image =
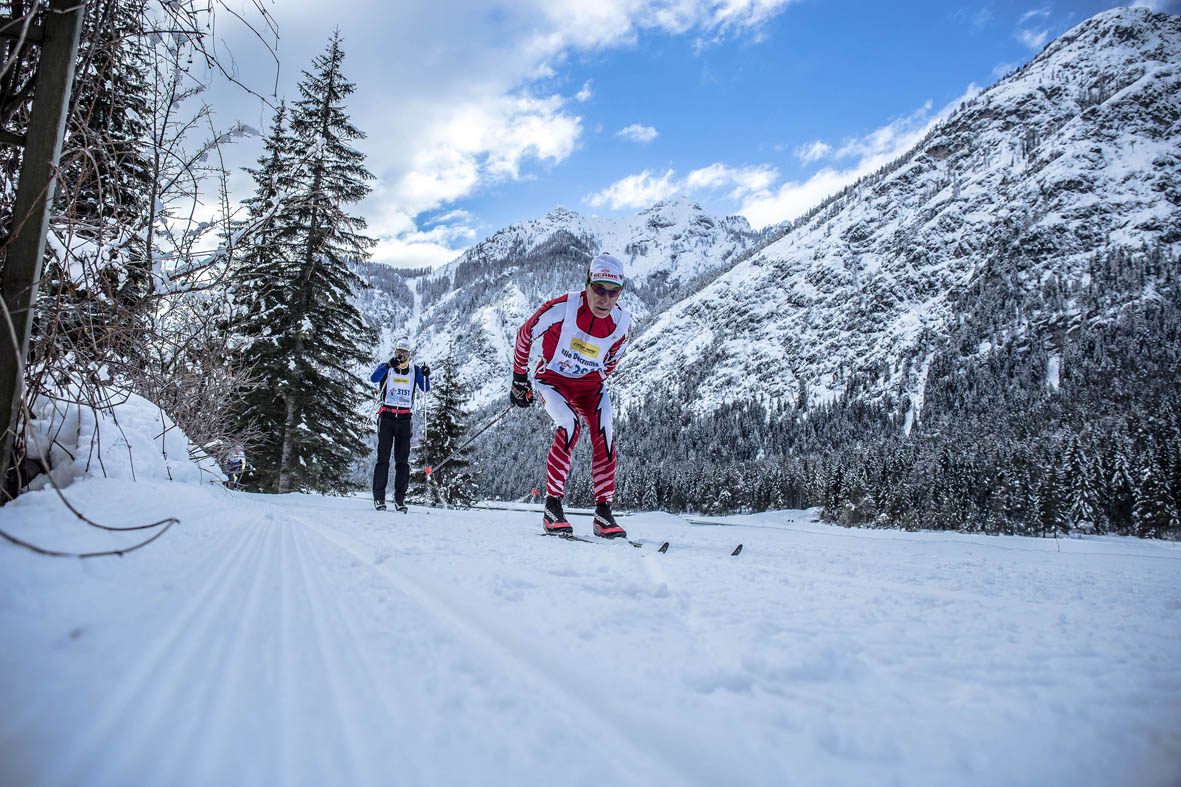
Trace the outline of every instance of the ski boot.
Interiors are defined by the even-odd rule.
[[[373,500],[374,510],[381,511],[386,511],[386,502],[379,500]]]
[[[403,501],[395,501],[395,509],[399,512],[404,514],[408,513],[408,508]]]
[[[566,519],[561,503],[561,498],[547,495],[543,517],[543,524],[545,533],[558,535],[573,534],[573,528]]]
[[[605,538],[626,538],[626,531],[617,524],[612,514],[610,502],[604,501],[596,504],[593,529],[594,535]]]

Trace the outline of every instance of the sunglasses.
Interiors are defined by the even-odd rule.
[[[607,289],[596,283],[590,285],[593,292],[600,296],[607,297],[618,297],[622,291],[622,287],[614,289]]]

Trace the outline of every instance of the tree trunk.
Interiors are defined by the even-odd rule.
[[[295,398],[289,395],[286,399],[286,413],[284,433],[281,451],[277,487],[277,492],[281,494],[291,491],[291,463],[294,450],[294,437],[298,415]]]

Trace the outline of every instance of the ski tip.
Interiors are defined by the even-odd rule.
[[[424,474],[428,476],[432,473],[432,469],[434,469],[430,466],[428,466],[424,468]]]
[[[740,554],[743,548],[743,544],[739,544],[733,551],[730,556],[736,556]]]
[[[666,553],[669,547],[669,542],[665,541],[658,550],[659,553]]]

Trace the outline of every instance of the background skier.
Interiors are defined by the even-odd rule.
[[[616,466],[611,401],[604,384],[623,354],[632,318],[618,303],[624,284],[623,265],[606,252],[592,259],[584,290],[566,293],[545,303],[517,332],[510,401],[524,408],[532,403],[533,389],[528,372],[530,353],[535,341],[541,339],[541,358],[536,367],[536,389],[557,428],[547,459],[546,499],[543,523],[546,533],[572,533],[572,529],[563,512],[562,501],[572,450],[580,435],[582,422],[589,428],[592,442],[592,472],[595,504],[594,535],[610,538],[627,536],[611,514]]]
[[[377,460],[373,476],[373,497],[375,510],[386,510],[386,489],[388,481],[390,453],[393,447],[395,467],[394,498],[396,510],[405,513],[408,509],[404,502],[410,474],[408,461],[411,437],[411,413],[417,390],[427,393],[430,388],[430,369],[428,365],[410,365],[411,351],[409,339],[401,339],[396,343],[394,355],[388,362],[380,364],[371,376],[371,381],[381,385],[380,406],[378,412],[378,441]]]
[[[224,487],[231,489],[238,489],[243,475],[247,468],[246,456],[242,445],[235,444],[225,458],[222,469],[226,476]]]

